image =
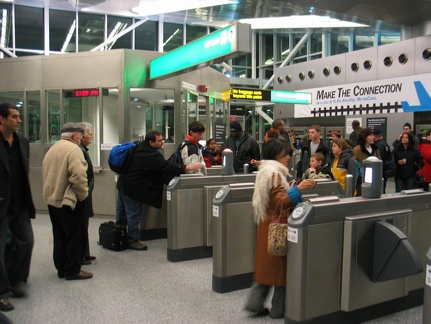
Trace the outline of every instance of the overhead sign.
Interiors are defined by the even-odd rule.
[[[249,24],[236,23],[232,25],[200,38],[186,45],[180,47],[150,61],[150,79],[165,78],[199,68],[202,68],[209,65],[227,60],[250,52],[250,41],[251,33]]]
[[[231,88],[230,95],[231,99],[241,100],[264,101],[279,103],[302,104],[307,104],[307,105],[311,103],[311,93],[303,92],[297,92],[278,90],[254,89],[235,88]]]

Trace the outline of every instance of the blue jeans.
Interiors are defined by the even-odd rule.
[[[414,189],[416,189],[417,188],[416,183],[416,179],[415,176],[407,178],[395,177],[395,182],[396,190],[394,191],[399,192],[403,190]]]
[[[140,239],[140,228],[141,216],[143,207],[142,203],[133,199],[117,190],[118,196],[117,200],[116,213],[116,221],[118,224],[127,225],[128,237],[129,241],[135,241]]]

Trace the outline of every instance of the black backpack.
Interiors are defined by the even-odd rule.
[[[184,147],[189,145],[193,145],[198,146],[194,143],[186,140],[180,144],[175,152],[169,157],[168,161],[178,164],[184,164],[183,160],[181,156],[181,151]]]

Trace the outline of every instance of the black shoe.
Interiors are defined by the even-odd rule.
[[[64,272],[58,272],[58,278],[62,279],[65,278]]]
[[[91,261],[90,261],[85,258],[84,257],[81,261],[81,265],[90,265],[91,263]]]
[[[78,274],[71,276],[66,276],[66,280],[82,280],[89,279],[93,277],[93,274],[89,272],[87,272],[80,270]]]
[[[85,256],[85,259],[91,261],[89,260],[94,260],[97,258],[94,256]]]
[[[25,296],[26,294],[24,290],[20,288],[14,286],[10,286],[9,289],[11,293],[11,296],[16,298],[20,298]]]
[[[0,310],[4,312],[10,311],[14,310],[14,306],[12,304],[8,299],[9,298],[2,298],[4,299],[0,299]]]

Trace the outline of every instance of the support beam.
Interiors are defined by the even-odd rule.
[[[16,55],[12,52],[6,48],[4,46],[0,45],[0,51],[1,51],[10,56],[11,57],[17,57],[17,55]]]

